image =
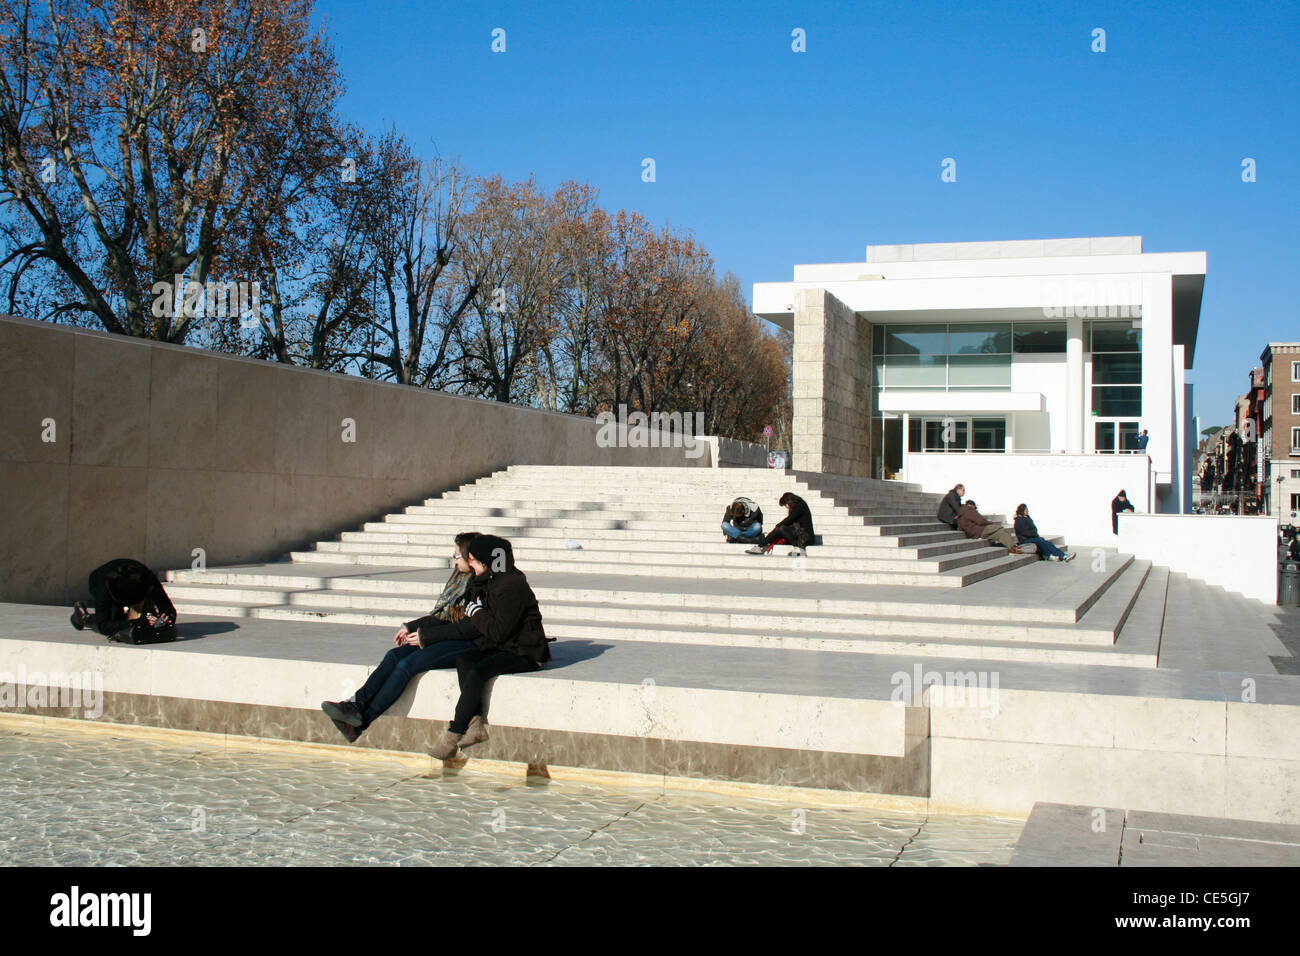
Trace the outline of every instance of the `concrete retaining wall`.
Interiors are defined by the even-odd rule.
[[[159,570],[192,566],[198,548],[209,565],[264,561],[512,464],[711,466],[709,453],[690,459],[681,448],[600,448],[594,420],[0,315],[0,602],[65,603],[83,597],[88,571],[112,557],[133,556]]]
[[[1277,519],[1272,517],[1185,515],[1151,515],[1121,514],[1119,521],[1118,549],[1203,581],[1269,604],[1277,602]]]
[[[768,467],[768,453],[764,445],[717,436],[707,436],[701,439],[710,448],[709,459],[715,467]]]
[[[945,493],[958,482],[965,484],[967,497],[975,500],[982,514],[1006,514],[1009,524],[1018,503],[1026,503],[1038,529],[1045,535],[1063,535],[1069,547],[1116,547],[1126,551],[1112,532],[1110,502],[1122,487],[1138,512],[1149,511],[1149,459],[1142,455],[1040,455],[961,453],[905,454],[902,478],[930,493]]]

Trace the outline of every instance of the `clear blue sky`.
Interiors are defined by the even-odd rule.
[[[597,186],[606,209],[628,208],[693,233],[749,292],[753,282],[789,280],[795,263],[861,261],[867,244],[1142,234],[1145,251],[1206,251],[1207,275],[1193,381],[1202,425],[1225,422],[1267,340],[1300,340],[1296,287],[1300,274],[1300,4],[1264,2],[1169,3],[963,2],[746,3],[473,3],[318,0],[347,85],[343,114],[374,132],[392,123],[422,151],[461,158],[471,172],[524,180],[532,173],[546,189],[571,178]],[[957,183],[940,182],[940,161],[957,159]],[[791,52],[791,30],[806,30],[807,53]],[[655,158],[657,182],[641,182],[642,158]],[[1257,182],[1240,181],[1244,157],[1257,161]],[[506,53],[491,53],[492,30],[506,30]],[[1090,51],[1096,27],[1106,30],[1106,53]]]

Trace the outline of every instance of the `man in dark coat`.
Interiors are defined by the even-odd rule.
[[[1123,511],[1134,512],[1134,507],[1127,499],[1125,490],[1121,489],[1117,496],[1111,502],[1113,534],[1118,534],[1118,514]]]
[[[937,520],[957,530],[958,515],[962,504],[962,497],[965,493],[964,485],[957,483],[944,497],[941,501],[936,516]]]
[[[88,586],[94,606],[93,612],[87,610],[81,601],[76,603],[71,618],[72,625],[79,630],[89,627],[106,636],[113,637],[133,628],[133,621],[143,619],[150,628],[174,628],[178,615],[157,576],[144,563],[128,558],[119,558],[108,562],[90,572]]]

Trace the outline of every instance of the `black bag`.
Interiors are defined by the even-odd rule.
[[[136,645],[161,643],[175,641],[177,634],[176,624],[163,624],[151,625],[146,618],[142,617],[128,623],[109,638],[113,642],[134,644]]]

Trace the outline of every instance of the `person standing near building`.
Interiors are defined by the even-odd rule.
[[[1125,490],[1121,489],[1116,497],[1111,502],[1113,534],[1118,534],[1118,514],[1122,511],[1134,512],[1134,507],[1127,499]]]
[[[1147,429],[1142,429],[1138,435],[1135,441],[1137,452],[1141,454],[1145,454],[1149,440]]]

